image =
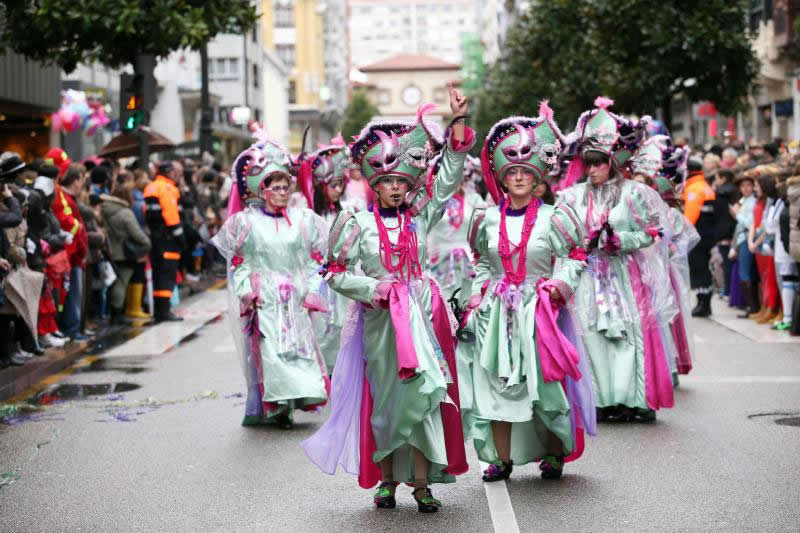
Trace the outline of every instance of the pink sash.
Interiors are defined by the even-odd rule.
[[[410,328],[410,321],[408,288],[404,283],[394,282],[389,295],[389,308],[395,332],[397,356],[398,375],[399,379],[408,379],[414,376],[419,365]]]
[[[542,278],[537,283],[538,300],[536,305],[535,320],[537,350],[544,382],[563,381],[567,375],[577,382],[582,377],[578,368],[579,356],[576,348],[563,334],[557,324],[556,312],[553,308],[549,293],[542,287],[546,280]]]

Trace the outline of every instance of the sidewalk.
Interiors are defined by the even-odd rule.
[[[770,329],[770,325],[762,324],[757,324],[754,320],[737,318],[741,311],[735,308],[729,307],[728,302],[715,295],[712,304],[712,314],[711,319],[719,324],[756,342],[763,343],[793,343],[800,344],[800,336],[792,337],[785,331],[778,331]]]
[[[202,292],[198,292],[184,300],[175,312],[185,319],[181,322],[165,322],[157,325],[145,327],[109,327],[99,335],[95,342],[68,343],[64,348],[47,350],[44,356],[35,358],[24,365],[10,367],[0,370],[0,401],[8,400],[34,387],[47,378],[64,370],[86,355],[102,355],[106,357],[135,354],[147,354],[158,355],[168,351],[199,329],[208,322],[221,316],[227,308],[227,298],[223,283],[219,283]]]

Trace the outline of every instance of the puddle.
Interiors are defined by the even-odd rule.
[[[791,417],[789,418],[783,418],[775,420],[774,422],[779,425],[786,426],[796,427],[800,427],[800,417]]]
[[[127,382],[119,382],[117,383],[91,384],[63,384],[53,386],[41,391],[31,398],[26,401],[30,404],[37,405],[49,405],[55,403],[72,400],[77,400],[116,393],[120,393],[132,391],[141,388],[141,385]]]
[[[147,356],[142,357],[116,357],[112,359],[103,358],[99,358],[88,365],[78,368],[75,373],[110,372],[118,372],[126,374],[137,374],[151,370],[142,364],[151,358]]]

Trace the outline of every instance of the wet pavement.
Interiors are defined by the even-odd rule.
[[[26,400],[0,409],[0,531],[360,531],[492,531],[496,503],[487,499],[474,451],[469,447],[471,470],[455,484],[433,489],[446,506],[435,517],[417,514],[408,487],[398,488],[398,509],[380,512],[371,506],[371,492],[360,489],[352,475],[323,475],[305,457],[298,444],[317,429],[327,414],[297,412],[295,429],[287,432],[273,427],[245,428],[240,425],[244,407],[244,385],[228,325],[214,320],[171,348],[162,350],[169,327],[148,339],[141,336],[102,353],[94,354]],[[796,495],[800,468],[800,353],[793,344],[757,342],[710,321],[694,322],[698,354],[693,375],[682,378],[675,409],[660,412],[653,424],[602,424],[599,437],[589,440],[584,458],[568,465],[561,482],[541,481],[535,464],[516,467],[507,488],[513,521],[524,531],[796,531],[800,516]],[[209,299],[203,307],[219,304]]]

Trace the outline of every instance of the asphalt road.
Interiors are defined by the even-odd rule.
[[[517,469],[506,487],[513,512],[501,513],[496,493],[487,497],[473,451],[473,469],[454,485],[435,487],[435,493],[446,505],[438,515],[419,515],[407,488],[401,488],[396,511],[374,510],[370,491],[359,489],[354,478],[342,473],[332,477],[321,473],[306,459],[298,444],[322,423],[325,414],[298,413],[296,429],[242,428],[243,383],[225,322],[213,322],[175,348],[163,354],[136,353],[140,343],[82,363],[71,374],[55,378],[32,401],[51,402],[58,396],[75,398],[0,423],[0,531],[290,531],[294,532],[401,531],[493,531],[493,519],[500,530],[551,531],[796,531],[800,528],[800,427],[775,422],[800,416],[800,344],[754,340],[712,321],[694,322],[698,354],[694,373],[681,381],[675,409],[660,412],[656,424],[604,424],[580,461],[569,465],[561,482],[540,481],[535,464]]]

